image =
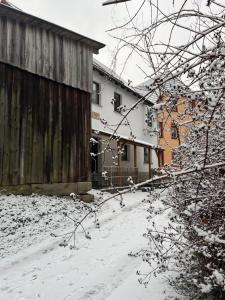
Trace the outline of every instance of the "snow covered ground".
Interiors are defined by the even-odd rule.
[[[141,259],[128,256],[129,251],[137,251],[147,244],[142,235],[147,227],[146,214],[146,204],[142,202],[147,193],[139,192],[125,195],[125,208],[120,208],[119,199],[112,200],[103,206],[98,215],[100,223],[100,229],[96,228],[91,218],[87,220],[86,225],[91,236],[91,240],[85,238],[80,231],[77,236],[77,250],[71,250],[67,247],[59,247],[60,239],[50,237],[51,232],[68,231],[71,225],[63,214],[65,210],[71,215],[82,216],[84,212],[80,204],[70,199],[63,198],[34,196],[28,197],[0,196],[0,212],[1,216],[0,229],[0,252],[1,256],[0,265],[0,300],[34,300],[38,299],[51,300],[93,300],[166,300],[175,295],[162,277],[153,278],[147,289],[138,283],[137,270],[146,270],[146,265],[142,263]],[[158,218],[158,222],[165,223],[164,219]]]

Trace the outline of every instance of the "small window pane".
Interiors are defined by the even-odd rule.
[[[159,151],[158,157],[159,163],[159,167],[160,167],[164,166],[164,151]]]
[[[151,108],[149,107],[147,107],[146,110],[146,117],[145,121],[148,127],[152,127],[153,123],[153,112]]]
[[[172,99],[170,104],[171,108],[172,113],[173,112],[177,112],[178,110],[177,104],[177,100],[176,99]]]
[[[172,149],[171,154],[173,163],[175,161],[176,157],[176,150],[174,149]]]
[[[124,145],[123,148],[123,152],[121,158],[122,161],[129,161],[130,157],[130,146],[128,145]]]
[[[144,163],[149,163],[149,149],[146,147],[144,147]]]
[[[159,122],[159,137],[162,138],[163,138],[163,122]]]
[[[114,95],[114,111],[115,111],[119,112],[119,108],[121,105],[121,95],[115,92]]]
[[[175,124],[171,124],[171,138],[173,139],[177,139],[178,137],[178,133],[177,126]]]
[[[99,105],[100,103],[100,84],[96,82],[93,82],[93,88],[92,99],[92,103],[97,104]]]

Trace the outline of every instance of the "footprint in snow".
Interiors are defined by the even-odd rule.
[[[3,292],[8,290],[10,287],[8,286],[4,286],[6,287],[2,287],[1,290],[2,292],[3,290]]]
[[[57,280],[60,280],[64,278],[65,277],[61,274],[57,275],[56,279],[57,277]]]
[[[31,280],[36,280],[38,276],[36,275],[38,274],[35,274],[33,275]]]

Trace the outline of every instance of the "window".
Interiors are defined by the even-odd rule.
[[[146,117],[145,121],[148,127],[152,127],[153,123],[153,112],[151,108],[150,107],[146,107]]]
[[[172,149],[171,153],[172,161],[174,161],[176,156],[176,150],[174,149]]]
[[[164,98],[163,100],[163,95],[160,95],[157,101],[157,103],[159,103],[163,102]]]
[[[158,156],[158,160],[159,166],[160,167],[164,166],[164,151],[163,150],[159,150]]]
[[[162,138],[163,138],[163,122],[159,122],[159,137]]]
[[[93,88],[92,99],[92,103],[100,105],[100,84],[96,82],[93,82]]]
[[[115,111],[119,112],[119,108],[121,105],[121,95],[115,92],[114,95],[114,111]]]
[[[196,105],[196,101],[194,100],[190,100],[190,105],[192,110],[194,110]]]
[[[144,163],[149,163],[149,148],[148,147],[144,147]]]
[[[171,138],[173,139],[177,139],[178,137],[178,131],[177,127],[173,122],[171,125]]]
[[[177,100],[176,99],[172,99],[171,104],[171,111],[173,112],[177,112],[178,110],[177,104]]]
[[[130,146],[125,144],[123,147],[123,152],[121,156],[121,160],[124,161],[129,161],[130,159]]]

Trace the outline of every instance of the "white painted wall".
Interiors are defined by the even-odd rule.
[[[122,98],[122,105],[126,105],[127,108],[129,108],[138,100],[137,96],[136,96],[124,89],[118,85],[113,81],[108,79],[104,76],[100,75],[98,71],[94,70],[93,75],[93,80],[100,84],[101,92],[101,96],[100,105],[92,104],[92,115],[96,116],[92,119],[92,129],[94,130],[106,132],[111,134],[115,126],[107,126],[110,125],[117,125],[121,120],[123,116],[119,113],[114,111],[114,106],[110,103],[114,97],[114,92],[120,94]],[[142,103],[133,111],[129,114],[128,118],[131,128],[128,126],[124,126],[124,124],[119,128],[117,133],[122,137],[129,138],[132,128],[132,133],[136,137],[135,140],[143,143],[150,144],[156,146],[158,145],[158,138],[156,133],[151,133],[149,130],[153,131],[157,129],[157,121],[155,117],[152,128],[148,128],[146,122],[145,123],[146,106]],[[144,163],[144,151],[142,147],[137,147],[137,166],[140,172],[148,172],[148,164]],[[158,160],[156,154],[154,150],[152,150],[152,168],[158,168]],[[108,124],[104,125],[100,120],[96,119],[96,117],[106,120]],[[131,164],[133,160],[132,148],[131,151]],[[127,162],[123,162],[124,166],[127,166]]]

